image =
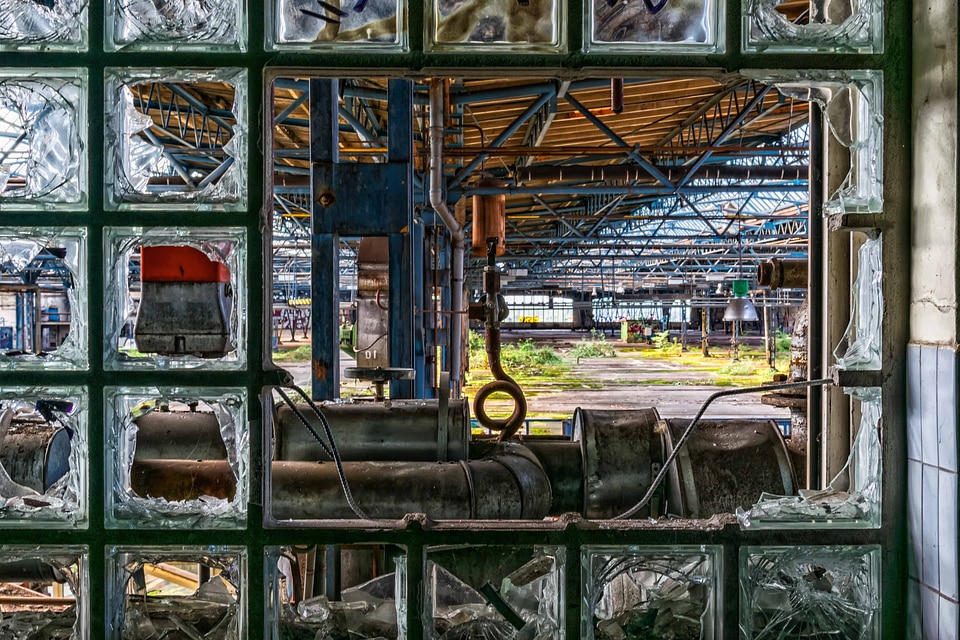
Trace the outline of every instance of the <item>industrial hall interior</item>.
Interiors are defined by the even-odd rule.
[[[0,0],[0,640],[960,640],[958,455],[960,204],[958,0]]]

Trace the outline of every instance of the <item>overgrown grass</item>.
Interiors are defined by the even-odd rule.
[[[273,353],[273,360],[276,362],[303,362],[310,361],[312,356],[312,348],[310,344],[304,344],[292,349],[278,351]]]
[[[656,349],[667,355],[676,356],[680,355],[683,351],[681,343],[675,339],[671,340],[670,333],[669,331],[655,333],[652,340]]]
[[[571,358],[581,359],[596,358],[605,358],[616,357],[616,351],[613,345],[606,342],[605,336],[592,328],[590,338],[582,337],[580,342],[575,345],[567,354]]]
[[[538,376],[547,375],[554,376],[565,372],[566,368],[561,357],[552,346],[539,346],[530,339],[520,341],[515,344],[502,344],[500,356],[501,363],[505,371],[513,377],[522,376]],[[471,332],[469,341],[471,370],[475,371],[479,369],[484,370],[489,367],[485,350],[483,337],[475,332]]]

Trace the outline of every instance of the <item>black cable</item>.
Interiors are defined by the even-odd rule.
[[[718,398],[759,392],[783,390],[828,385],[834,382],[830,379],[820,379],[797,382],[773,384],[720,391],[710,395],[702,405],[694,418],[674,445],[673,449],[646,493],[640,501],[628,510],[614,517],[613,519],[626,519],[630,518],[647,505],[655,492],[664,479],[670,467],[674,462],[680,451],[695,429],[704,413],[711,403]]]
[[[356,503],[351,491],[342,465],[342,461],[329,424],[325,416],[311,399],[300,387],[291,384],[287,386],[297,392],[305,401],[319,420],[329,442],[329,447],[323,441],[317,432],[302,413],[278,385],[274,388],[307,428],[328,455],[334,461],[344,495],[349,507],[361,519],[370,519]]]

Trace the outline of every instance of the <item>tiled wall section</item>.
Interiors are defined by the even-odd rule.
[[[957,640],[960,636],[958,608],[958,556],[960,552],[960,537],[957,530],[958,512],[957,369],[957,349],[950,347],[911,344],[908,348],[907,379],[907,446],[909,546],[910,552],[908,560],[910,613],[907,636],[912,640]]]

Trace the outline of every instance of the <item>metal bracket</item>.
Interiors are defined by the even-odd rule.
[[[883,370],[849,370],[841,369],[835,365],[830,368],[830,377],[835,385],[842,388],[861,387],[881,387],[883,383]]]

